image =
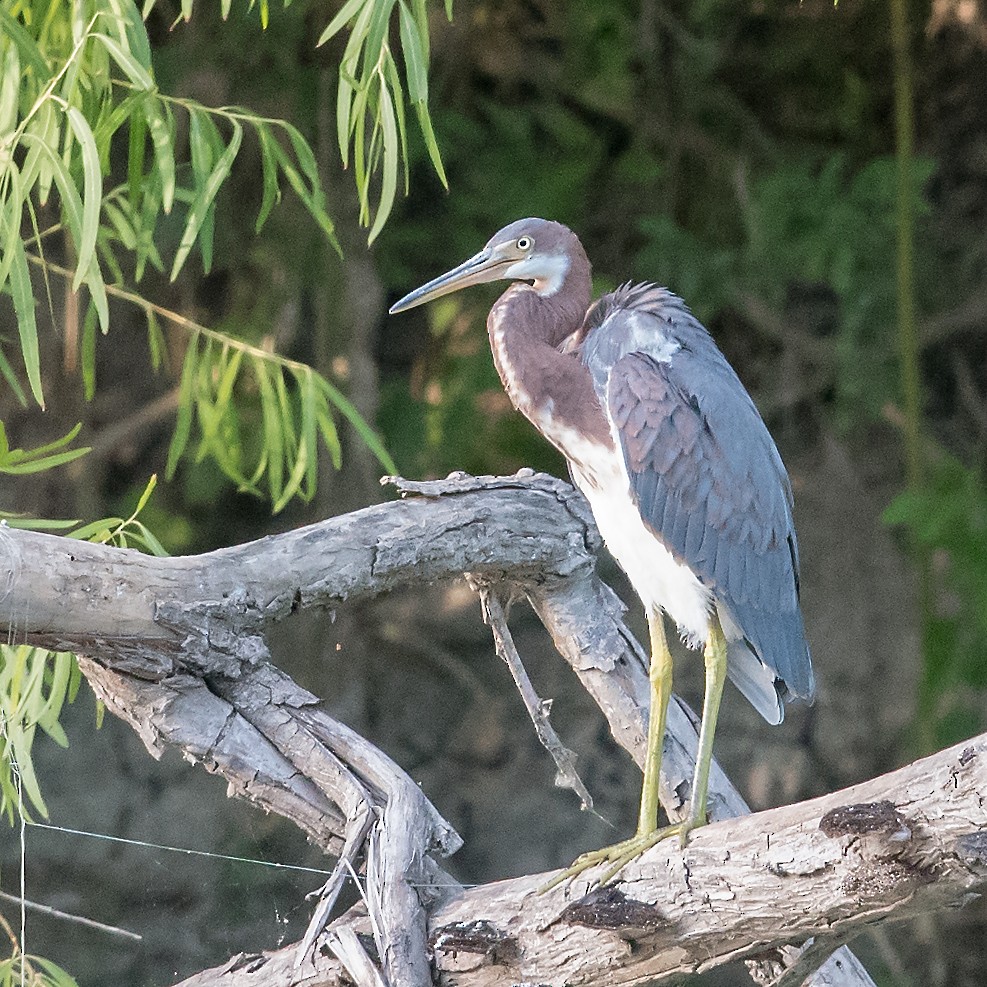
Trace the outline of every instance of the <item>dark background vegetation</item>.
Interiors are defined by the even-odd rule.
[[[527,214],[561,219],[581,234],[602,291],[628,279],[657,280],[683,295],[713,333],[756,399],[793,473],[804,568],[803,599],[820,685],[819,700],[772,731],[731,691],[717,737],[718,756],[756,809],[856,782],[984,728],[987,612],[987,336],[987,18],[978,0],[910,3],[917,147],[911,188],[918,219],[914,273],[921,342],[923,487],[906,492],[896,299],[895,132],[888,4],[855,0],[733,3],[726,0],[461,0],[450,25],[437,5],[432,18],[432,112],[452,191],[444,193],[419,146],[407,197],[368,253],[349,176],[338,168],[333,107],[339,49],[313,49],[327,12],[298,0],[288,10],[273,7],[267,32],[240,6],[226,24],[207,3],[172,28],[179,4],[159,3],[150,26],[161,88],[211,104],[238,103],[294,122],[315,145],[345,254],[339,259],[298,204],[286,196],[260,239],[252,233],[261,184],[257,151],[242,154],[218,208],[214,271],[205,279],[189,265],[173,286],[152,275],[144,290],[163,304],[311,363],[339,385],[377,426],[405,476],[514,471],[525,464],[559,473],[565,466],[510,408],[493,371],[481,324],[494,292],[482,290],[389,320],[384,309],[395,298],[476,251],[498,227]],[[531,616],[519,606],[512,623],[541,694],[557,698],[553,716],[609,826],[552,786],[553,769],[534,738],[468,591],[459,586],[422,587],[279,632],[277,659],[340,717],[395,755],[467,840],[450,867],[468,883],[557,865],[631,827],[639,779]],[[308,918],[302,896],[319,877],[28,829],[28,897],[142,932],[143,945],[31,917],[28,948],[60,962],[88,985],[161,986],[232,954],[290,941]],[[98,340],[98,397],[87,405],[57,326],[43,336],[48,414],[28,412],[0,392],[0,415],[16,445],[40,444],[82,419],[92,455],[27,482],[1,478],[4,505],[40,516],[126,516],[150,473],[163,471],[173,418],[146,410],[176,385],[170,372],[151,373],[142,318],[118,305],[112,334]],[[155,765],[119,723],[95,732],[92,702],[85,692],[68,715],[69,751],[39,743],[38,762],[54,825],[318,868],[327,866],[288,826],[225,799],[222,784],[176,759]],[[172,553],[200,552],[356,508],[381,498],[376,461],[348,434],[340,473],[325,467],[317,498],[272,518],[269,504],[234,491],[213,464],[185,458],[173,483],[160,485],[143,518]],[[854,945],[879,983],[928,987],[983,984],[987,909],[975,902],[960,912],[867,934]],[[2,875],[12,891],[18,858],[14,831],[3,832]],[[637,604],[610,562],[602,560],[638,622]],[[683,663],[680,682],[696,698],[696,663]],[[183,336],[169,337],[171,372],[181,365]],[[743,968],[717,982],[745,982]],[[6,303],[0,330],[14,330]]]

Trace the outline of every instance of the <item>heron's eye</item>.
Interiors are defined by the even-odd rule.
[[[533,245],[532,239],[528,236],[522,236],[517,241],[516,245],[519,250],[526,251],[530,249]]]

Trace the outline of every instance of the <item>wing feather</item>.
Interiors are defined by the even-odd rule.
[[[711,588],[718,604],[743,637],[730,646],[735,681],[767,719],[781,718],[779,695],[812,696],[814,684],[798,600],[798,557],[791,511],[792,499],[788,477],[776,448],[751,399],[711,338],[675,296],[649,285],[618,290],[597,316],[599,325],[585,337],[581,351],[619,438],[633,494],[644,518],[665,544]],[[736,646],[747,647],[751,660],[736,658]],[[765,673],[755,673],[759,662]]]

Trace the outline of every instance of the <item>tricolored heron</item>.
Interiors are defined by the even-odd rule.
[[[706,800],[714,731],[725,677],[731,680],[770,724],[781,723],[788,697],[813,698],[814,681],[799,603],[799,559],[793,522],[791,485],[778,451],[749,394],[712,339],[678,296],[653,284],[627,284],[591,303],[591,267],[579,239],[565,225],[541,219],[525,219],[504,227],[475,256],[399,300],[389,311],[398,313],[470,285],[497,280],[513,281],[491,309],[486,323],[495,365],[512,402],[567,459],[573,481],[589,501],[603,538],[645,606],[650,634],[651,704],[641,801],[636,834],[627,841],[579,857],[563,878],[604,860],[611,865],[601,880],[604,884],[627,862],[666,836],[678,835],[683,846],[691,830],[706,823]],[[697,760],[687,818],[658,829],[659,769],[673,670],[662,619],[668,613],[687,647],[705,651],[705,694]]]

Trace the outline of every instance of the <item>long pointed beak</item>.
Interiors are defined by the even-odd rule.
[[[486,247],[485,249],[450,271],[442,275],[413,291],[397,302],[389,310],[389,315],[405,311],[471,285],[493,281],[502,278],[505,269],[512,263],[512,258],[505,258]]]

